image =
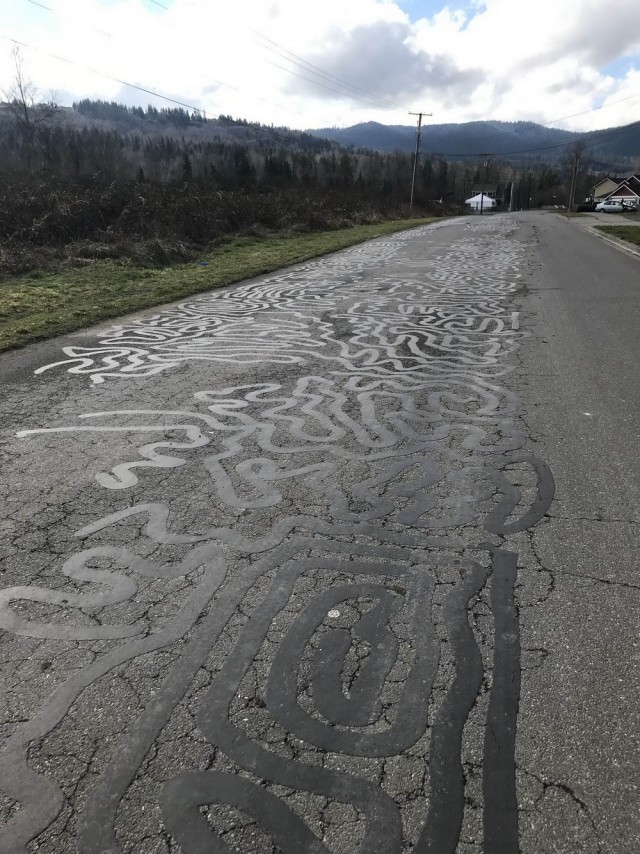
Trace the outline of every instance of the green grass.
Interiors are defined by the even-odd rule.
[[[640,220],[636,226],[597,226],[598,229],[604,233],[612,236],[634,245],[640,246]]]
[[[390,221],[338,230],[293,236],[237,238],[203,255],[201,260],[160,269],[150,269],[111,260],[95,261],[80,267],[68,265],[54,272],[39,271],[6,277],[0,284],[0,351],[23,346],[29,343],[82,328],[135,311],[180,299],[201,292],[266,273],[377,237],[430,222],[435,218]]]

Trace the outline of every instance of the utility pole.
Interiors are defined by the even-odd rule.
[[[571,212],[573,209],[576,185],[576,180],[580,157],[581,155],[581,151],[579,147],[576,147],[574,159],[570,192],[568,211]]]
[[[483,168],[482,181],[481,192],[480,215],[484,214],[483,213],[484,193],[485,187],[486,171],[488,163],[487,159],[489,155],[486,154],[482,156],[486,157],[483,162]]]
[[[417,115],[418,117],[416,135],[416,145],[415,149],[413,169],[411,189],[409,214],[412,215],[412,211],[414,194],[415,183],[421,135],[422,120],[423,116],[431,116],[431,113],[421,112],[409,112],[409,115]]]

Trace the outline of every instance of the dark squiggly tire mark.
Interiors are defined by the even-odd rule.
[[[311,636],[331,607],[351,596],[386,597],[388,601],[399,596],[390,591],[380,592],[372,585],[349,586],[332,589],[315,598],[281,643],[271,669],[267,686],[267,705],[284,728],[306,741],[325,750],[353,755],[372,756],[395,755],[410,746],[422,736],[426,727],[429,696],[438,658],[430,615],[430,603],[434,582],[427,576],[413,578],[401,573],[407,588],[406,597],[409,603],[408,623],[412,626],[415,645],[414,661],[397,698],[394,725],[375,733],[336,729],[336,724],[343,724],[356,714],[367,717],[374,711],[376,698],[370,691],[385,675],[369,667],[360,678],[365,680],[360,695],[356,694],[361,704],[359,712],[346,710],[351,704],[333,682],[329,687],[326,677],[331,673],[335,679],[337,667],[320,657],[315,666],[324,673],[323,678],[311,678],[317,694],[324,689],[318,708],[327,714],[327,724],[311,717],[296,703],[296,671],[292,665],[300,656]],[[377,647],[378,659],[375,663],[380,669],[382,656],[389,648],[390,638],[383,636],[384,624],[371,627],[370,642]],[[379,607],[365,616],[371,619],[381,616]],[[373,567],[376,572],[385,571],[386,566]],[[386,598],[379,598],[380,605]]]
[[[508,458],[504,465],[516,463],[528,463],[535,470],[537,477],[537,495],[528,511],[519,518],[507,524],[506,520],[519,503],[521,496],[521,491],[512,486],[510,492],[486,518],[483,524],[486,530],[503,536],[525,530],[531,527],[541,519],[548,510],[553,500],[555,491],[555,484],[553,476],[548,466],[539,458],[529,455],[519,455]]]
[[[179,639],[193,626],[224,578],[226,567],[221,550],[216,546],[208,545],[195,550],[186,557],[181,565],[186,573],[204,564],[209,564],[206,575],[178,612],[172,623],[156,635],[131,642],[101,657],[97,662],[69,679],[56,690],[37,714],[10,737],[0,755],[0,779],[3,791],[22,805],[22,809],[3,827],[0,836],[0,854],[27,854],[27,843],[34,838],[55,819],[63,804],[63,797],[60,787],[48,778],[31,770],[27,764],[26,757],[29,744],[42,739],[60,722],[83,690],[115,667],[139,656],[165,647]],[[150,562],[145,560],[144,565],[149,568]]]
[[[401,845],[402,831],[398,807],[376,784],[325,768],[308,766],[303,762],[290,762],[256,744],[228,720],[229,706],[248,667],[264,639],[275,616],[289,600],[295,579],[304,570],[336,569],[336,561],[319,558],[297,561],[297,565],[282,569],[261,606],[253,613],[235,647],[216,676],[200,708],[198,719],[201,731],[239,765],[266,780],[352,804],[366,816],[366,834],[358,850],[362,853],[386,854]],[[351,573],[373,575],[399,575],[403,579],[407,571],[400,571],[392,564],[358,563],[351,559],[344,567]],[[363,744],[351,733],[350,739],[357,751]],[[421,698],[424,705],[428,702],[428,685],[421,684],[425,693]],[[345,544],[338,551],[355,551]],[[333,543],[331,547],[335,551],[339,543]]]
[[[415,849],[418,854],[454,854],[458,843],[464,810],[464,784],[460,756],[463,727],[480,688],[484,673],[481,655],[468,621],[468,605],[471,598],[479,593],[486,580],[486,571],[478,564],[467,570],[448,596],[444,606],[444,617],[455,663],[454,681],[441,706],[432,728],[429,766],[431,795],[426,823]]]
[[[275,568],[285,566],[299,553],[322,544],[322,540],[302,539],[282,546],[229,584],[217,600],[216,607],[201,622],[180,659],[170,672],[152,702],[133,725],[115,750],[110,763],[95,786],[79,819],[78,842],[83,854],[117,854],[120,850],[114,831],[115,817],[120,801],[144,757],[196,673],[203,663],[237,605],[255,581],[263,574]],[[353,802],[353,793],[338,774],[325,769],[301,769],[296,779],[288,779],[289,764],[253,744],[225,720],[235,687],[234,680],[248,663],[243,656],[259,642],[262,625],[256,630],[254,621],[250,635],[244,634],[241,648],[228,658],[203,703],[200,724],[206,736],[242,764],[244,760],[253,771],[266,761],[265,780],[274,777],[287,781],[282,785],[301,783],[300,788],[316,791],[314,786],[324,793]],[[365,784],[353,777],[353,783],[358,793],[357,800],[363,812],[371,816],[374,837],[400,839],[401,835],[397,806],[373,784]],[[311,565],[316,568],[320,562],[294,561],[287,574],[280,573],[274,584],[275,596],[280,601],[297,576]],[[384,556],[391,560],[404,554],[399,550],[382,547],[359,546],[354,550],[365,556]],[[335,541],[325,541],[325,547],[348,559],[355,548]],[[386,849],[362,847],[362,854],[369,850],[383,853]],[[392,564],[385,565],[385,571],[390,571]],[[322,784],[313,774],[317,770]],[[336,562],[326,562],[333,568]]]
[[[402,596],[379,585],[350,585],[329,591],[329,597],[317,596],[315,602],[326,615],[333,605],[338,605],[350,597],[369,596],[378,600],[373,608],[360,619],[350,632],[344,629],[333,629],[322,636],[311,662],[309,681],[314,703],[320,714],[332,724],[347,727],[362,727],[374,722],[382,712],[379,697],[385,682],[398,656],[398,640],[386,623],[398,612]],[[349,696],[344,695],[343,674],[354,639],[367,643],[370,650],[355,679],[349,686]],[[294,671],[283,661],[286,669],[277,672],[278,660],[283,648],[282,643],[271,668],[267,689],[267,704],[276,717],[275,702],[269,703],[270,686],[281,685]],[[293,692],[288,698],[295,705],[296,686],[292,684]],[[307,608],[303,620],[310,615]],[[289,661],[297,661],[294,653]],[[298,654],[304,648],[300,644]],[[324,614],[317,615],[324,620]],[[316,626],[320,625],[316,618]]]
[[[205,805],[223,803],[238,808],[255,819],[262,829],[266,830],[282,854],[330,854],[329,850],[309,829],[304,822],[283,804],[279,798],[248,780],[234,775],[212,772],[186,772],[165,783],[160,800],[164,820],[168,830],[178,842],[184,854],[202,854],[207,851],[216,854],[231,854],[238,848],[231,848],[215,835],[205,818],[198,808]]]
[[[514,588],[517,572],[517,555],[496,549],[492,559],[491,602],[494,621],[494,663],[492,685],[485,729],[483,771],[484,817],[484,854],[518,854],[518,811],[514,754],[516,737],[516,727],[520,688],[520,636],[518,615],[514,598]]]
[[[484,668],[468,620],[469,602],[486,581],[483,568],[461,559],[465,548],[492,553],[491,608],[496,632],[483,632],[482,651],[494,664],[484,742],[485,854],[517,852],[517,815],[513,757],[518,698],[519,646],[514,596],[515,562],[492,543],[476,544],[488,531],[501,538],[536,524],[553,497],[553,478],[544,463],[523,453],[527,436],[512,423],[519,400],[495,381],[511,369],[501,359],[515,349],[520,334],[517,313],[505,313],[518,257],[497,220],[477,238],[471,234],[413,281],[377,272],[368,282],[344,276],[348,265],[338,259],[204,298],[119,329],[95,349],[67,348],[66,369],[95,381],[147,377],[192,360],[306,366],[278,382],[257,382],[195,393],[196,404],[209,412],[146,409],[88,413],[85,418],[123,417],[125,426],[58,427],[21,432],[21,436],[100,432],[114,442],[126,433],[186,431],[186,440],[142,444],[134,462],[109,462],[96,481],[111,493],[136,487],[136,496],[77,533],[86,538],[139,514],[147,516],[136,536],[168,546],[217,542],[253,561],[211,598],[212,585],[197,588],[203,599],[158,636],[128,642],[61,686],[30,724],[19,727],[0,766],[10,776],[5,789],[23,808],[13,812],[2,854],[26,851],[26,842],[53,821],[63,802],[61,789],[45,772],[35,773],[27,763],[29,744],[46,756],[47,737],[85,687],[115,666],[191,633],[163,684],[117,742],[107,763],[80,811],[77,844],[82,854],[135,850],[129,809],[155,762],[153,754],[205,670],[218,673],[200,708],[198,721],[210,745],[211,772],[193,773],[174,762],[161,800],[166,826],[192,851],[229,849],[198,810],[208,799],[248,813],[283,851],[325,852],[318,826],[331,830],[331,818],[302,819],[294,810],[328,801],[357,812],[355,853],[398,854],[408,850],[451,854],[475,805],[465,802],[460,753],[464,733],[481,748],[479,709],[473,707]],[[459,578],[443,609],[454,661],[453,676],[438,684],[441,705],[435,722],[427,719],[438,654],[431,595]],[[181,485],[197,468],[212,496],[212,515],[190,530],[189,502],[166,504],[156,476]],[[415,808],[409,834],[405,797],[431,799],[417,849]],[[17,634],[42,633],[35,605],[7,627]],[[286,501],[306,510],[295,481],[303,481],[315,505],[306,515],[266,510]],[[123,565],[132,572],[173,579],[175,567],[155,568],[139,559]],[[350,612],[340,627],[322,614],[342,602]],[[23,590],[26,601],[57,604],[33,587]],[[265,572],[275,579],[266,597],[255,605]],[[49,637],[74,638],[74,626],[54,627]],[[375,257],[393,257],[397,244],[387,241]],[[441,561],[437,553],[415,559],[418,548],[447,550]],[[107,625],[100,626],[118,637],[134,629]],[[397,769],[419,765],[414,781]],[[487,621],[485,597],[473,614]],[[118,582],[125,599],[132,580]],[[261,720],[267,720],[270,739],[262,737]],[[252,512],[246,520],[228,507]]]

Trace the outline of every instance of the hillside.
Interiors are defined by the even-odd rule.
[[[113,131],[124,137],[134,135],[144,138],[157,138],[161,136],[177,137],[191,144],[222,143],[248,145],[255,148],[271,148],[276,145],[317,153],[335,150],[341,147],[335,141],[324,139],[321,135],[298,131],[283,127],[269,126],[223,115],[216,118],[207,118],[180,108],[159,109],[149,106],[145,109],[138,107],[128,107],[114,102],[94,101],[85,99],[76,103],[73,108],[58,107],[57,120],[62,126],[78,131],[92,128],[105,132]]]
[[[421,149],[425,154],[439,155],[450,159],[479,156],[487,152],[514,161],[532,158],[554,161],[566,151],[566,147],[579,140],[584,140],[588,151],[599,168],[606,169],[626,168],[628,158],[640,158],[640,136],[637,123],[622,127],[596,131],[586,134],[552,128],[529,122],[484,121],[458,124],[424,125]],[[308,133],[319,138],[331,139],[346,147],[371,149],[386,152],[393,151],[412,152],[415,146],[415,126],[390,125],[368,122],[345,128],[330,128],[310,129]]]
[[[224,115],[212,120],[195,111],[134,107],[85,99],[71,109],[42,104],[16,110],[16,104],[0,104],[0,173],[3,179],[3,202],[0,219],[0,272],[25,270],[72,251],[81,259],[128,257],[159,264],[194,256],[203,247],[233,235],[261,237],[267,234],[326,230],[415,214],[460,212],[470,190],[483,179],[495,186],[499,198],[514,198],[516,206],[552,206],[567,199],[573,175],[573,159],[567,147],[578,135],[525,123],[489,122],[425,127],[421,163],[415,170],[413,154],[414,128],[371,123],[332,133],[339,139],[327,140],[318,134],[261,125]],[[632,126],[593,136],[601,148],[585,152],[576,179],[576,198],[584,198],[605,170],[613,175],[638,168],[631,158],[618,166],[604,157],[613,139],[621,152],[637,151]],[[483,165],[482,151],[503,151]],[[528,149],[548,152],[546,161],[540,154],[515,154]],[[594,151],[603,165],[595,168]]]
[[[88,131],[113,132],[124,138],[138,137],[141,141],[168,137],[180,140],[188,146],[215,144],[240,145],[264,152],[275,147],[317,155],[335,153],[347,150],[412,153],[415,147],[415,125],[385,125],[375,122],[360,123],[347,128],[321,128],[298,131],[285,127],[267,126],[228,116],[204,119],[201,115],[178,108],[165,109],[128,107],[119,104],[85,99],[70,108],[59,108],[55,121],[60,126],[79,133]],[[637,169],[640,158],[640,123],[588,133],[578,133],[527,122],[481,121],[477,122],[423,125],[421,153],[449,160],[479,160],[485,152],[515,164],[534,161],[553,164],[565,157],[569,146],[581,140],[586,144],[585,159],[593,170],[614,173]],[[5,105],[0,105],[0,122],[9,117]]]

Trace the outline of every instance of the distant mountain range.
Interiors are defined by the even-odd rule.
[[[248,146],[261,150],[279,148],[321,154],[335,152],[339,149],[412,153],[415,148],[415,125],[386,125],[375,122],[360,123],[346,128],[327,127],[300,131],[282,127],[267,126],[226,116],[204,120],[200,115],[178,108],[164,109],[129,107],[115,103],[85,99],[70,108],[59,108],[54,121],[77,132],[96,130],[117,133],[125,137],[138,136],[145,139],[166,137],[177,138],[189,144],[216,142]],[[613,175],[640,171],[640,122],[588,133],[578,133],[528,122],[480,121],[455,124],[425,124],[422,129],[421,152],[448,160],[465,159],[477,163],[485,153],[503,161],[521,164],[540,162],[551,165],[571,155],[571,146],[579,141],[584,141],[583,166],[597,172],[607,172]],[[13,120],[8,106],[0,102],[0,128]]]
[[[568,146],[583,139],[586,146],[585,154],[598,168],[611,169],[629,167],[629,159],[640,158],[640,122],[620,127],[586,133],[577,133],[528,122],[483,121],[455,124],[423,125],[420,151],[450,159],[461,157],[481,157],[485,152],[510,160],[538,159],[552,161],[565,154]],[[307,130],[310,135],[333,140],[346,147],[378,150],[384,152],[396,151],[411,152],[415,147],[415,126],[385,125],[373,121],[344,128],[323,128]]]

